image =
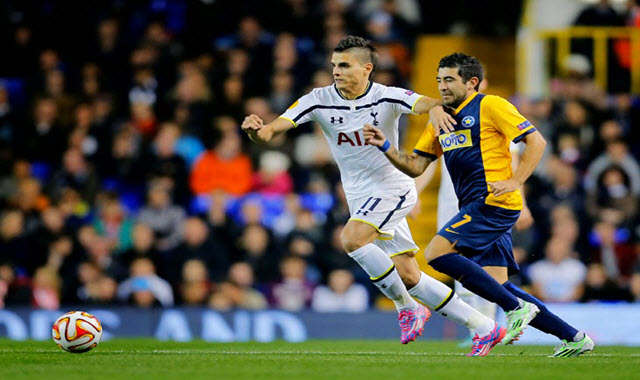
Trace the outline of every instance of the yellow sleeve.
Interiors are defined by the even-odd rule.
[[[435,160],[443,154],[440,144],[437,138],[436,139],[434,128],[430,122],[425,129],[414,149],[413,152],[419,155],[426,157],[431,157]]]
[[[483,119],[489,119],[494,126],[509,139],[517,143],[525,136],[530,133],[535,131],[536,129],[524,116],[519,113],[515,106],[505,99],[494,95],[486,95],[481,104],[481,115]]]

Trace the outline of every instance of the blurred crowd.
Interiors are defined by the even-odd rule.
[[[102,1],[64,7],[54,2],[5,2],[0,9],[3,58],[0,65],[0,307],[21,305],[47,309],[76,304],[156,306],[199,305],[218,310],[280,308],[288,310],[357,311],[367,310],[379,295],[341,247],[340,232],[350,215],[336,168],[319,127],[305,124],[263,146],[251,143],[238,126],[245,115],[253,113],[270,122],[309,89],[332,84],[328,58],[337,42],[347,34],[360,34],[375,41],[380,53],[375,82],[409,87],[411,47],[424,11],[416,0],[144,1]],[[640,301],[638,206],[640,179],[638,132],[638,99],[626,93],[606,94],[598,91],[587,73],[574,63],[567,77],[555,78],[549,98],[513,100],[549,141],[547,155],[527,187],[527,201],[536,222],[515,233],[515,253],[524,270],[517,279],[546,301]]]

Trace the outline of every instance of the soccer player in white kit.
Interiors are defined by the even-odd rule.
[[[371,42],[359,37],[349,36],[341,40],[334,50],[331,61],[335,83],[331,86],[316,88],[296,101],[277,119],[265,125],[257,115],[246,116],[242,128],[254,142],[265,142],[277,135],[308,121],[315,121],[320,125],[339,168],[351,215],[341,235],[343,248],[367,273],[378,288],[394,302],[398,311],[401,330],[401,342],[405,344],[416,339],[422,332],[431,312],[415,301],[414,297],[451,320],[465,325],[480,336],[490,335],[496,323],[464,303],[449,287],[421,272],[413,254],[419,249],[413,240],[406,219],[418,198],[414,180],[396,169],[376,147],[366,144],[363,135],[363,126],[367,123],[379,126],[389,137],[390,144],[398,147],[398,119],[404,113],[429,113],[433,125],[450,125],[456,121],[441,108],[441,101],[429,98],[401,88],[389,87],[369,81],[377,61],[377,53]]]

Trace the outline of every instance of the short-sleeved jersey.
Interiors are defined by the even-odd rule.
[[[439,157],[443,154],[453,182],[460,208],[472,202],[483,198],[486,204],[513,210],[522,210],[522,198],[519,190],[496,197],[489,192],[488,182],[506,180],[512,177],[510,145],[510,141],[519,142],[524,136],[535,131],[535,127],[508,101],[498,96],[475,93],[464,101],[454,112],[454,119],[458,122],[453,132],[436,137],[433,126],[429,124],[415,147],[414,152],[421,155]]]
[[[392,146],[398,148],[398,120],[403,113],[410,113],[421,96],[411,91],[370,82],[365,92],[352,100],[344,98],[335,85],[315,89],[295,102],[281,117],[291,121],[295,126],[310,121],[317,121],[328,141],[335,160],[340,170],[342,183],[347,197],[353,199],[370,194],[374,189],[399,187],[414,183],[413,179],[396,169],[376,147],[364,143],[363,127],[366,123],[371,124],[382,130]]]

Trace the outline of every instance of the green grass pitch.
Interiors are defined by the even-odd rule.
[[[596,347],[595,351],[583,357],[556,359],[545,357],[552,352],[552,347],[512,346],[498,346],[486,358],[469,358],[464,356],[468,349],[456,347],[456,343],[421,340],[405,346],[396,341],[352,340],[338,341],[316,340],[303,343],[211,343],[200,341],[187,343],[161,342],[148,339],[116,339],[104,342],[91,352],[83,354],[65,353],[52,342],[18,342],[1,339],[0,344],[0,379],[81,379],[85,380],[104,379],[179,379],[183,380],[204,379],[395,379],[510,379],[514,380],[567,378],[574,379],[640,379],[640,348],[624,347]]]

